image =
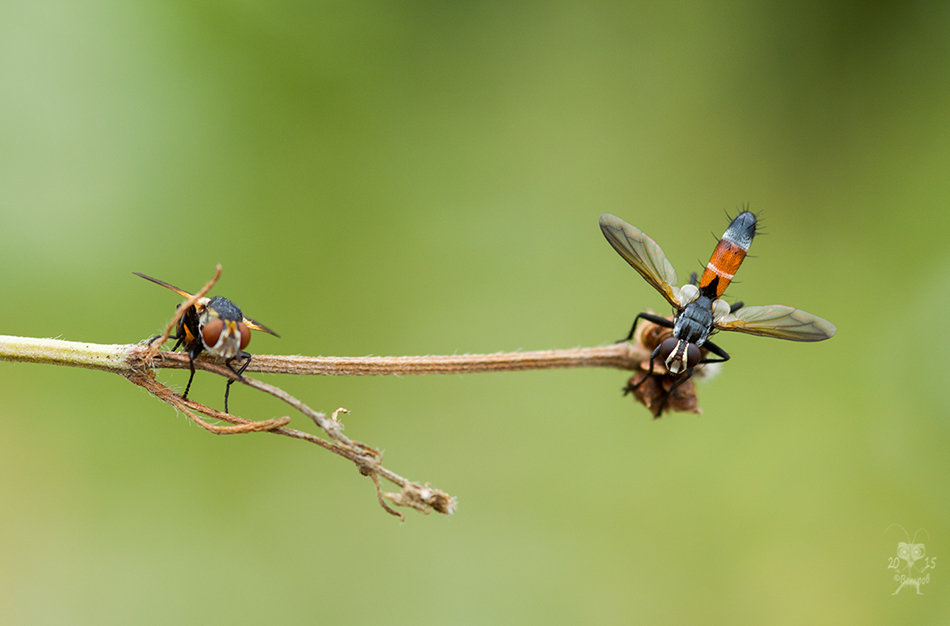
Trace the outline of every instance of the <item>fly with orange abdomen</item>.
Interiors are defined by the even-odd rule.
[[[260,323],[245,316],[237,305],[227,298],[218,296],[210,298],[201,297],[180,317],[175,334],[169,337],[176,340],[173,350],[183,347],[189,356],[190,376],[182,398],[187,398],[195,373],[194,360],[203,351],[223,359],[226,365],[239,379],[251,361],[252,355],[244,350],[249,343],[252,330],[258,330],[280,337],[277,333]],[[169,289],[189,299],[193,294],[153,277],[137,272],[132,272],[138,276]],[[231,386],[235,379],[227,381],[223,408],[228,412],[228,399]],[[242,364],[236,369],[231,364],[243,360]]]
[[[646,312],[637,315],[626,341],[633,338],[638,322],[642,319],[672,330],[671,335],[660,341],[651,354],[647,373],[636,383],[630,382],[624,392],[635,391],[654,374],[654,360],[658,359],[675,382],[660,395],[653,414],[658,417],[662,412],[673,391],[691,377],[697,364],[729,361],[730,354],[707,339],[718,330],[736,331],[762,336],[798,341],[819,341],[828,339],[836,333],[835,325],[821,317],[785,305],[745,306],[740,301],[730,306],[721,298],[745,257],[757,230],[757,217],[749,211],[742,211],[729,225],[714,251],[700,279],[694,274],[688,284],[678,288],[676,272],[658,244],[638,229],[613,215],[605,214],[600,217],[600,227],[605,237],[615,250],[652,286],[673,306],[673,320]],[[704,357],[701,348],[719,358]]]

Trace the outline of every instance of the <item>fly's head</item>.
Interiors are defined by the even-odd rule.
[[[701,353],[699,347],[694,343],[671,336],[663,340],[659,347],[658,357],[663,363],[669,372],[674,375],[678,375],[696,366],[699,362],[701,358]]]
[[[249,343],[251,334],[250,330],[243,320],[243,315],[239,308],[231,301],[222,297],[211,298],[199,315],[199,325],[202,342],[206,350],[210,353],[224,359],[230,359],[239,355]]]

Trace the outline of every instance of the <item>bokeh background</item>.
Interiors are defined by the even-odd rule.
[[[77,369],[0,362],[0,621],[7,624],[330,623],[356,624],[803,623],[950,623],[950,557],[948,352],[950,184],[950,6],[945,3],[607,3],[11,2],[0,4],[0,258],[3,280],[0,333],[110,343],[136,342],[161,329],[179,299],[131,275],[137,270],[195,290],[223,263],[218,289],[283,337],[255,336],[251,351],[321,355],[442,354],[601,345],[623,335],[636,312],[664,303],[609,247],[596,226],[599,213],[613,211],[657,239],[684,278],[704,264],[731,211],[749,202],[766,229],[727,295],[751,303],[792,304],[835,321],[839,335],[822,345],[720,335],[733,360],[699,390],[704,413],[658,419],[620,394],[624,372],[589,370],[409,378],[270,378],[321,411],[346,406],[349,436],[383,448],[391,468],[459,496],[454,517],[409,515],[403,525],[378,508],[371,484],[349,463],[300,442],[261,434],[216,438],[117,376]],[[892,596],[897,543],[916,537],[937,564],[927,585]],[[250,418],[286,414],[284,406],[237,386],[231,407]],[[194,396],[217,406],[223,389],[219,378],[198,374]],[[164,370],[159,377],[181,390],[188,373]]]

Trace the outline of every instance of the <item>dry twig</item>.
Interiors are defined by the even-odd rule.
[[[187,400],[155,380],[151,370],[153,361],[159,353],[159,348],[171,335],[172,331],[186,311],[209,291],[220,276],[222,266],[218,265],[214,276],[202,289],[185,300],[167,326],[163,334],[149,342],[143,351],[133,353],[139,362],[131,362],[132,373],[126,375],[129,380],[141,386],[157,397],[181,410],[200,426],[216,434],[236,434],[252,432],[269,432],[309,441],[354,462],[361,473],[373,479],[379,501],[384,510],[403,519],[403,515],[388,505],[380,494],[380,475],[402,488],[402,492],[391,498],[397,505],[410,506],[399,501],[402,493],[428,489],[412,482],[382,466],[382,455],[378,450],[350,439],[342,434],[343,427],[338,418],[339,412],[349,412],[338,408],[329,419],[278,387],[236,374],[231,368],[213,363],[204,368],[227,378],[236,380],[280,399],[308,417],[329,436],[330,441],[296,429],[287,428],[290,418],[284,417],[260,421],[253,421],[215,410],[196,402]],[[430,498],[421,506],[413,507],[425,513],[433,510],[450,515],[456,507],[456,500],[447,493],[431,488]],[[217,426],[204,421],[194,411],[229,422],[232,426]]]
[[[243,375],[239,376],[215,357],[203,354],[194,360],[195,367],[232,379],[274,396],[308,417],[326,434],[326,438],[288,427],[290,416],[253,421],[188,400],[155,379],[155,370],[159,368],[189,368],[189,356],[183,353],[159,351],[186,310],[209,291],[221,274],[219,265],[212,280],[181,305],[162,335],[145,344],[108,345],[6,336],[0,336],[0,360],[20,361],[85,367],[118,373],[184,413],[197,424],[215,434],[236,434],[254,432],[268,432],[310,442],[349,460],[373,481],[380,505],[389,513],[404,517],[391,506],[411,507],[421,512],[454,513],[457,500],[444,491],[409,480],[382,466],[382,455],[377,449],[346,437],[338,415],[346,409],[337,409],[329,418],[279,388]],[[640,341],[595,347],[527,352],[463,355],[390,357],[326,357],[255,355],[245,371],[318,375],[391,375],[465,373],[584,367],[605,367],[644,372],[653,346],[646,346]],[[399,487],[399,492],[383,492],[380,477]],[[198,415],[226,422],[228,426],[212,424]]]

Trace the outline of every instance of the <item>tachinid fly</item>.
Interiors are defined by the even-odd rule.
[[[244,350],[251,339],[251,330],[258,330],[277,336],[275,332],[258,322],[243,315],[242,311],[230,299],[217,296],[212,298],[202,297],[181,316],[175,334],[170,337],[177,340],[173,350],[183,346],[189,355],[190,375],[183,397],[187,398],[195,373],[194,360],[201,352],[205,351],[224,360],[226,366],[240,378],[250,362],[252,355]],[[153,277],[133,271],[134,274],[171,290],[189,299],[193,294]],[[228,397],[233,378],[227,382],[223,409],[228,413]],[[235,370],[232,363],[239,360],[245,361]]]
[[[600,216],[600,227],[608,242],[651,285],[664,296],[674,309],[673,320],[648,313],[639,313],[625,341],[633,337],[638,321],[642,319],[673,330],[671,335],[658,344],[651,355],[648,372],[638,382],[630,384],[624,391],[634,391],[654,374],[654,359],[659,359],[670,375],[679,378],[663,395],[654,414],[658,417],[674,389],[690,378],[697,364],[729,361],[729,354],[707,339],[718,330],[734,331],[795,341],[819,341],[831,338],[837,330],[833,323],[810,313],[784,305],[744,306],[740,301],[730,306],[721,297],[738,270],[756,233],[757,219],[753,213],[743,210],[731,222],[715,249],[701,277],[697,280],[695,272],[688,284],[678,288],[676,272],[658,244],[637,228],[610,214]],[[719,358],[702,357],[701,347]]]

